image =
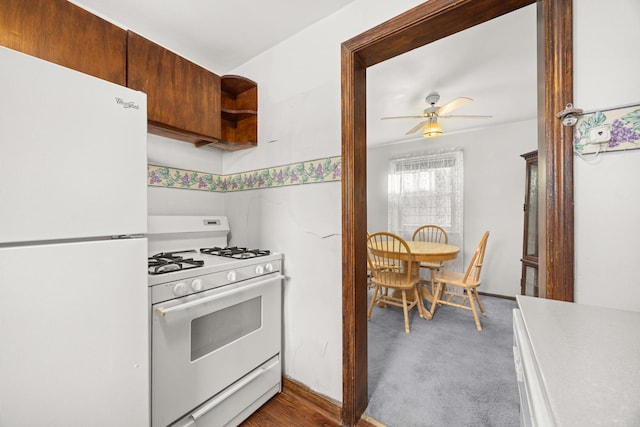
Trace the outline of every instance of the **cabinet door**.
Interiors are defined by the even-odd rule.
[[[527,187],[525,199],[525,228],[526,232],[523,256],[538,258],[538,170],[537,159],[527,163]]]
[[[526,182],[524,212],[524,225],[522,263],[521,294],[531,296],[539,296],[538,281],[538,259],[539,255],[538,240],[538,169],[537,150],[521,156],[526,159]]]
[[[0,9],[0,45],[88,74],[122,85],[126,85],[126,31],[108,22],[65,0],[3,0]]]
[[[128,31],[127,87],[146,92],[148,99],[147,112],[150,132],[192,142],[207,140],[215,141],[221,138],[220,83],[219,76],[140,36],[130,31]]]

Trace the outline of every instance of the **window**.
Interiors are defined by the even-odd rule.
[[[411,239],[413,232],[422,225],[433,224],[440,226],[446,230],[450,244],[460,247],[462,255],[463,231],[463,157],[462,148],[436,153],[423,153],[391,160],[389,172],[388,189],[388,230],[406,239]],[[462,270],[462,257],[460,256],[450,265],[457,270]]]

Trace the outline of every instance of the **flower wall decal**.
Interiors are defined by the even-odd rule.
[[[341,156],[336,156],[328,158],[303,162],[227,175],[219,175],[202,172],[185,170],[160,166],[148,165],[148,186],[189,189],[216,192],[227,192],[315,183],[341,181]]]

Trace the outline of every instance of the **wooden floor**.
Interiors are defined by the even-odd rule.
[[[341,427],[340,419],[318,407],[307,400],[288,393],[286,389],[282,392],[275,396],[241,424],[240,427],[313,427],[319,426],[326,427]],[[385,427],[381,424],[373,420],[361,419],[357,426],[362,427]]]

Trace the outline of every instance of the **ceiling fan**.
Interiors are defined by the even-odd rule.
[[[407,135],[413,134],[423,127],[423,136],[428,137],[436,137],[442,135],[442,129],[437,120],[440,118],[473,118],[484,119],[493,117],[489,115],[451,115],[449,113],[473,101],[470,97],[460,97],[442,106],[436,105],[440,98],[438,93],[432,91],[425,99],[430,106],[424,110],[423,115],[405,116],[383,117],[382,120],[389,119],[424,119],[405,134]]]

